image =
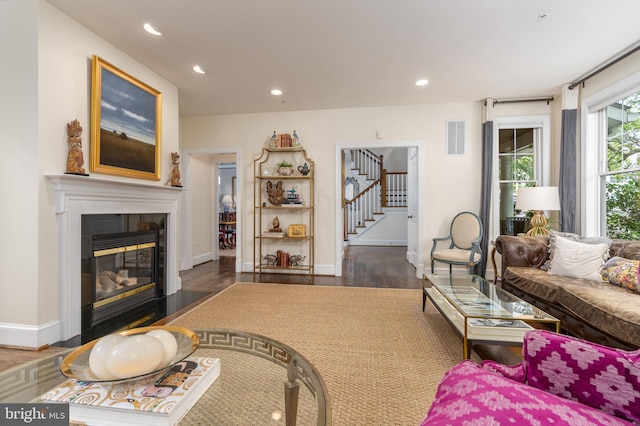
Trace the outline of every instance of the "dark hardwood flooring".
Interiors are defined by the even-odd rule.
[[[351,246],[346,248],[343,263],[343,277],[327,276],[315,276],[283,274],[235,273],[235,257],[221,257],[217,260],[199,265],[190,270],[181,272],[182,290],[172,297],[171,303],[166,304],[172,307],[165,317],[154,324],[162,325],[190,310],[237,282],[288,283],[310,285],[421,289],[421,280],[416,277],[415,269],[406,260],[406,247],[392,246]],[[38,351],[15,348],[0,348],[0,371],[19,364],[63,349],[64,344],[59,344]],[[481,347],[475,349],[483,359],[494,359],[503,363],[512,364],[519,362],[519,350],[502,347]]]

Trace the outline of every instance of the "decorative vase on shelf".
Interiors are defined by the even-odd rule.
[[[293,169],[292,167],[280,166],[277,170],[278,175],[283,176],[289,176],[293,174]]]
[[[277,174],[281,176],[290,176],[292,175],[294,171],[293,164],[288,161],[284,160],[282,160],[276,164],[277,169],[276,170]]]
[[[302,174],[300,175],[306,176],[309,174],[310,170],[307,164],[305,162],[303,166],[298,166],[298,171]]]

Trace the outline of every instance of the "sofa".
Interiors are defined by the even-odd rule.
[[[627,351],[611,348],[573,337],[542,330],[536,330],[526,333],[523,344],[523,362],[512,367],[488,360],[477,364],[471,360],[465,360],[446,372],[438,386],[434,400],[421,424],[425,426],[454,425],[592,425],[623,425],[640,423],[640,351]]]
[[[501,235],[495,240],[495,248],[502,260],[500,287],[559,319],[563,332],[608,346],[629,350],[640,348],[640,294],[637,287],[638,263],[640,256],[640,241],[610,240],[601,238],[589,239],[579,237],[574,234],[553,233],[550,237],[511,236]],[[576,273],[581,267],[574,258],[562,262],[558,259],[562,253],[554,246],[554,241],[566,245],[571,240],[576,253],[588,252],[592,246],[600,246],[608,240],[602,259],[596,259],[595,271],[587,279]],[[627,262],[626,267],[635,267],[635,275],[632,269],[627,271],[626,281],[620,279],[619,261]],[[562,271],[553,273],[553,263],[566,263]],[[612,266],[608,275],[603,273],[610,262]],[[558,255],[554,260],[554,247]]]

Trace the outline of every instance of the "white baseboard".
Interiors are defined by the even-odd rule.
[[[212,259],[213,261],[213,254],[212,252],[208,252],[197,256],[194,256],[192,260],[192,265],[194,266],[211,261]]]
[[[4,323],[0,323],[0,345],[37,349],[41,347],[59,342],[61,334],[60,323],[57,319],[47,323],[35,326],[31,325]]]
[[[368,240],[359,238],[349,242],[349,245],[360,246],[407,246],[407,240]]]

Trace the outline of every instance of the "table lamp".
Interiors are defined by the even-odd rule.
[[[223,209],[224,213],[228,213],[233,202],[231,195],[227,194],[223,196],[222,201]]]
[[[518,189],[516,201],[516,209],[521,210],[533,210],[533,216],[531,219],[531,228],[527,233],[528,236],[546,236],[550,233],[546,227],[547,221],[544,215],[544,210],[560,210],[559,194],[558,187],[523,187]]]

